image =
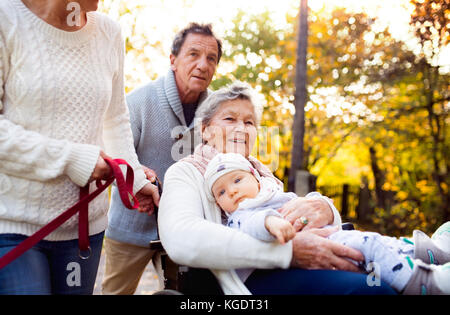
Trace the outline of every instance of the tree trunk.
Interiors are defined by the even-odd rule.
[[[359,192],[358,200],[357,213],[357,217],[359,221],[364,222],[369,222],[372,214],[372,210],[370,205],[370,201],[371,195],[368,184],[368,180],[367,177],[363,176],[362,179],[362,184],[361,188]]]
[[[377,202],[377,207],[381,208],[386,209],[386,197],[383,189],[382,189],[385,179],[384,173],[383,172],[379,167],[377,161],[376,152],[375,148],[371,147],[369,148],[370,154],[371,166],[375,182],[375,190]]]
[[[443,130],[445,130],[445,118],[443,121],[444,126],[442,126],[438,116],[434,111],[434,107],[435,103],[434,94],[437,84],[438,68],[430,66],[426,63],[424,71],[426,78],[424,81],[424,92],[426,99],[426,106],[428,114],[428,121],[431,134],[432,144],[433,171],[432,176],[436,184],[441,200],[442,215],[447,222],[450,218],[450,212],[449,208],[450,204],[450,198],[444,190],[443,186],[448,176],[447,164],[443,162],[441,163],[440,157],[441,155],[445,156],[445,137],[442,136]],[[441,164],[445,170],[441,170]]]
[[[307,48],[308,26],[307,15],[308,17],[308,9],[307,0],[301,0],[299,18],[298,41],[297,49],[296,72],[295,86],[296,86],[294,105],[295,107],[295,115],[294,117],[292,139],[293,143],[291,155],[291,165],[288,180],[288,191],[295,191],[296,171],[299,170],[304,169],[304,155],[303,151],[304,147],[304,138],[305,126],[304,109],[307,99],[307,92],[306,85],[307,81],[306,72],[306,58]]]

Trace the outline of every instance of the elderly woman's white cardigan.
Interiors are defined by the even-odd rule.
[[[180,264],[198,268],[209,268],[216,276],[225,294],[251,294],[233,269],[244,268],[270,269],[275,268],[289,268],[292,257],[292,241],[282,245],[276,242],[269,243],[257,240],[242,232],[222,225],[221,213],[216,204],[208,199],[204,189],[204,178],[192,163],[180,161],[170,167],[166,173],[164,181],[164,192],[160,201],[158,222],[161,241],[166,251],[173,261]],[[332,206],[335,218],[334,224],[340,224],[340,217],[336,209]],[[331,205],[330,201],[325,198]]]

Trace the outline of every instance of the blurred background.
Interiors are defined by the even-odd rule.
[[[99,9],[120,23],[126,42],[126,88],[128,92],[168,71],[170,48],[175,33],[190,22],[212,23],[215,32],[223,41],[224,53],[211,86],[214,90],[236,79],[248,82],[260,93],[264,112],[258,146],[253,154],[270,167],[289,189],[289,174],[291,169],[307,171],[309,187],[331,197],[345,220],[352,221],[361,229],[368,229],[397,236],[406,235],[418,228],[428,233],[450,218],[449,173],[450,138],[449,134],[450,86],[450,0],[310,0],[303,21],[307,21],[306,55],[299,59],[300,0],[126,0],[103,0]],[[302,155],[294,160],[298,165],[292,166],[293,144],[300,137],[292,132],[299,122],[296,113],[300,107],[303,113]],[[305,63],[304,103],[298,104],[299,82],[296,78],[298,59]]]

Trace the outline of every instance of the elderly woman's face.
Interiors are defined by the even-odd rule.
[[[257,133],[256,124],[256,119],[254,111],[254,107],[250,101],[241,99],[237,99],[222,103],[216,113],[211,120],[208,126],[203,129],[203,139],[210,145],[214,147],[219,151],[225,153],[237,153],[248,157],[255,143]]]

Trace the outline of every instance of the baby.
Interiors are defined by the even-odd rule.
[[[377,233],[356,231],[338,231],[330,235],[329,239],[361,251],[365,258],[365,265],[376,266],[375,271],[378,277],[403,294],[450,294],[450,222],[446,222],[434,233],[431,239],[421,231],[414,231],[413,241],[405,238],[398,239],[381,235]],[[262,241],[272,241],[277,240],[283,244],[294,238],[296,232],[292,225],[276,211],[286,202],[297,197],[294,193],[285,193],[273,178],[267,177],[262,177],[249,161],[238,153],[217,154],[209,163],[205,173],[205,188],[209,199],[215,201],[228,217],[227,225],[240,230]],[[241,279],[245,280],[253,270],[246,269],[237,271]]]
[[[212,187],[212,191],[216,201],[219,206],[228,216],[228,226],[237,227],[250,234],[255,234],[257,238],[268,241],[272,241],[272,236],[277,238],[279,242],[283,244],[291,239],[295,236],[295,230],[291,224],[283,218],[275,209],[291,199],[291,194],[280,194],[276,195],[273,185],[263,185],[267,190],[261,190],[261,183],[272,180],[271,179],[258,177],[257,172],[249,169],[251,171],[237,170],[225,174],[219,178]],[[270,201],[270,206],[266,205],[266,201]],[[255,179],[257,175],[259,180]]]

